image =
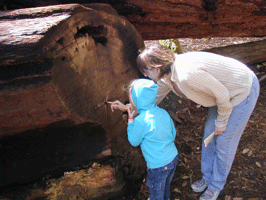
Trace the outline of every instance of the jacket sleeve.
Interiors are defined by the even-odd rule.
[[[140,145],[141,141],[142,143],[143,137],[143,126],[140,121],[136,120],[136,117],[135,120],[133,122],[129,122],[127,128],[128,140],[132,146],[136,147],[136,146]]]
[[[175,141],[176,133],[176,129],[172,119],[170,117],[171,122],[172,130],[173,137]]]
[[[163,80],[159,80],[157,83],[158,87],[158,92],[156,96],[156,104],[158,105],[167,95],[171,90],[171,89]]]

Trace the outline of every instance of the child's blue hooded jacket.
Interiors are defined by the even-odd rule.
[[[168,164],[175,158],[178,153],[174,142],[176,134],[176,130],[172,120],[168,113],[164,109],[160,108],[156,105],[156,95],[158,90],[158,86],[152,81],[147,79],[138,79],[134,84],[131,93],[133,102],[137,108],[139,115],[135,118],[133,122],[129,122],[127,130],[128,134],[128,139],[132,146],[136,146],[140,145],[142,151],[147,164],[147,167],[152,169],[161,167]]]

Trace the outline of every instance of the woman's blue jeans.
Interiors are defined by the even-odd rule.
[[[227,125],[226,130],[223,134],[218,136],[214,136],[214,137],[206,148],[203,142],[202,143],[201,172],[202,170],[203,178],[209,183],[208,188],[215,190],[222,190],[225,184],[233,162],[240,139],[245,128],[256,104],[259,94],[259,83],[257,77],[254,77],[252,87],[249,96],[238,105],[234,107],[230,117]],[[217,106],[208,108],[208,116],[206,121],[203,140],[209,136],[214,130],[215,126],[215,121],[217,118]]]
[[[178,156],[176,156],[170,163],[162,167],[153,169],[148,169],[148,175],[147,186],[149,187],[150,191],[150,200],[169,200],[170,198],[170,185],[175,172],[175,170],[178,160]]]

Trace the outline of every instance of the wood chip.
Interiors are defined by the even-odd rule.
[[[231,200],[231,196],[226,195],[225,198],[225,200]]]
[[[182,187],[188,186],[187,185],[187,181],[184,181],[182,185]]]
[[[173,189],[173,192],[182,194],[182,193],[178,188],[174,188],[176,189]]]
[[[249,152],[249,149],[247,148],[243,150],[242,153],[243,154],[245,154]]]
[[[189,179],[191,177],[189,176],[183,176],[182,179]]]
[[[260,163],[258,162],[256,162],[256,165],[261,168],[262,167]]]

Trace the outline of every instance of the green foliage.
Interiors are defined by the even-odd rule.
[[[164,40],[159,40],[159,43],[163,46],[168,48],[174,52],[175,53],[179,54],[183,53],[183,52],[182,48],[178,39],[168,39]]]

